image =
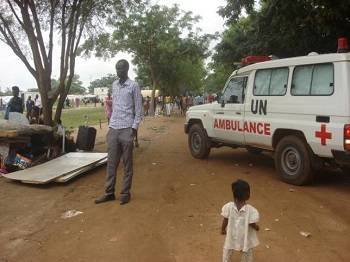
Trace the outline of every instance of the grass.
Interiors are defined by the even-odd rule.
[[[87,124],[91,126],[92,125],[97,125],[101,122],[106,122],[107,120],[105,115],[104,108],[100,106],[96,106],[98,107],[84,107],[68,109],[64,109],[62,113],[62,118],[61,116],[62,124],[67,128],[75,128],[80,126],[81,125],[85,125],[86,119],[85,121],[85,116],[87,116]]]
[[[90,125],[97,125],[101,122],[107,122],[105,112],[103,107],[98,105],[97,107],[85,107],[66,109],[63,110],[61,118],[63,125],[67,128],[75,128],[80,126],[81,125],[85,125],[86,119],[85,121],[85,116],[87,116],[87,124]],[[0,111],[0,119],[4,119],[4,111]]]

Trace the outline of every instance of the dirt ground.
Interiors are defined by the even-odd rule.
[[[233,198],[229,185],[238,178],[246,179],[251,185],[251,198],[249,202],[259,210],[261,216],[259,236],[261,244],[254,251],[255,261],[281,262],[312,261],[350,261],[350,176],[334,171],[323,171],[312,186],[302,187],[291,186],[280,181],[275,172],[272,155],[265,153],[259,156],[251,155],[244,150],[235,150],[228,148],[213,149],[208,160],[198,160],[191,157],[187,145],[187,138],[183,131],[184,118],[146,118],[139,131],[140,148],[135,150],[134,177],[131,202],[121,207],[117,201],[96,205],[92,201],[103,193],[105,170],[105,165],[65,184],[52,184],[39,186],[17,183],[0,178],[0,261],[107,261],[130,262],[137,261],[168,262],[221,261],[224,236],[219,234],[222,219],[220,213],[222,206]],[[105,140],[106,126],[98,131],[96,150],[101,152],[106,149]],[[80,215],[67,219],[60,218],[64,212],[72,209],[82,211]],[[311,236],[307,238],[301,235],[301,231],[310,232]],[[118,173],[117,190],[119,188],[122,169]]]

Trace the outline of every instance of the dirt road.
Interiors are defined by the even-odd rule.
[[[97,205],[92,202],[103,193],[105,166],[97,169],[66,184],[52,184],[44,186],[34,186],[11,182],[0,177],[0,261],[104,261],[132,262],[136,261],[173,262],[221,261],[224,237],[219,234],[222,219],[220,216],[221,206],[232,199],[230,184],[238,178],[246,179],[251,185],[252,192],[250,201],[260,212],[261,217],[259,237],[261,244],[255,251],[255,261],[281,262],[316,261],[350,261],[350,176],[328,171],[321,174],[314,185],[306,187],[296,187],[280,182],[275,171],[272,158],[269,154],[251,155],[244,150],[233,150],[228,148],[214,149],[208,160],[201,161],[192,158],[187,147],[187,138],[183,132],[183,118],[148,118],[143,122],[140,132],[140,148],[135,150],[135,170],[132,199],[128,205],[120,206],[118,201]],[[97,150],[104,151],[106,147],[104,143],[105,128],[98,133]],[[62,219],[61,216],[65,211],[74,209],[84,213],[69,219]],[[311,236],[307,238],[301,235],[301,231],[311,232]],[[121,175],[119,175],[117,185],[119,187]],[[118,170],[118,174],[122,174],[122,170]]]

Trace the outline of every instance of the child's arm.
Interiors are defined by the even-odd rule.
[[[221,234],[225,235],[226,233],[226,228],[228,224],[228,218],[224,218],[222,223]]]
[[[259,227],[258,224],[254,223],[250,223],[252,224],[248,224],[257,231],[259,231]]]

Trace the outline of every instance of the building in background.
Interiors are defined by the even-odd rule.
[[[98,88],[94,88],[94,97],[95,95],[98,99],[102,100],[107,96],[109,89],[108,87],[100,87]]]

